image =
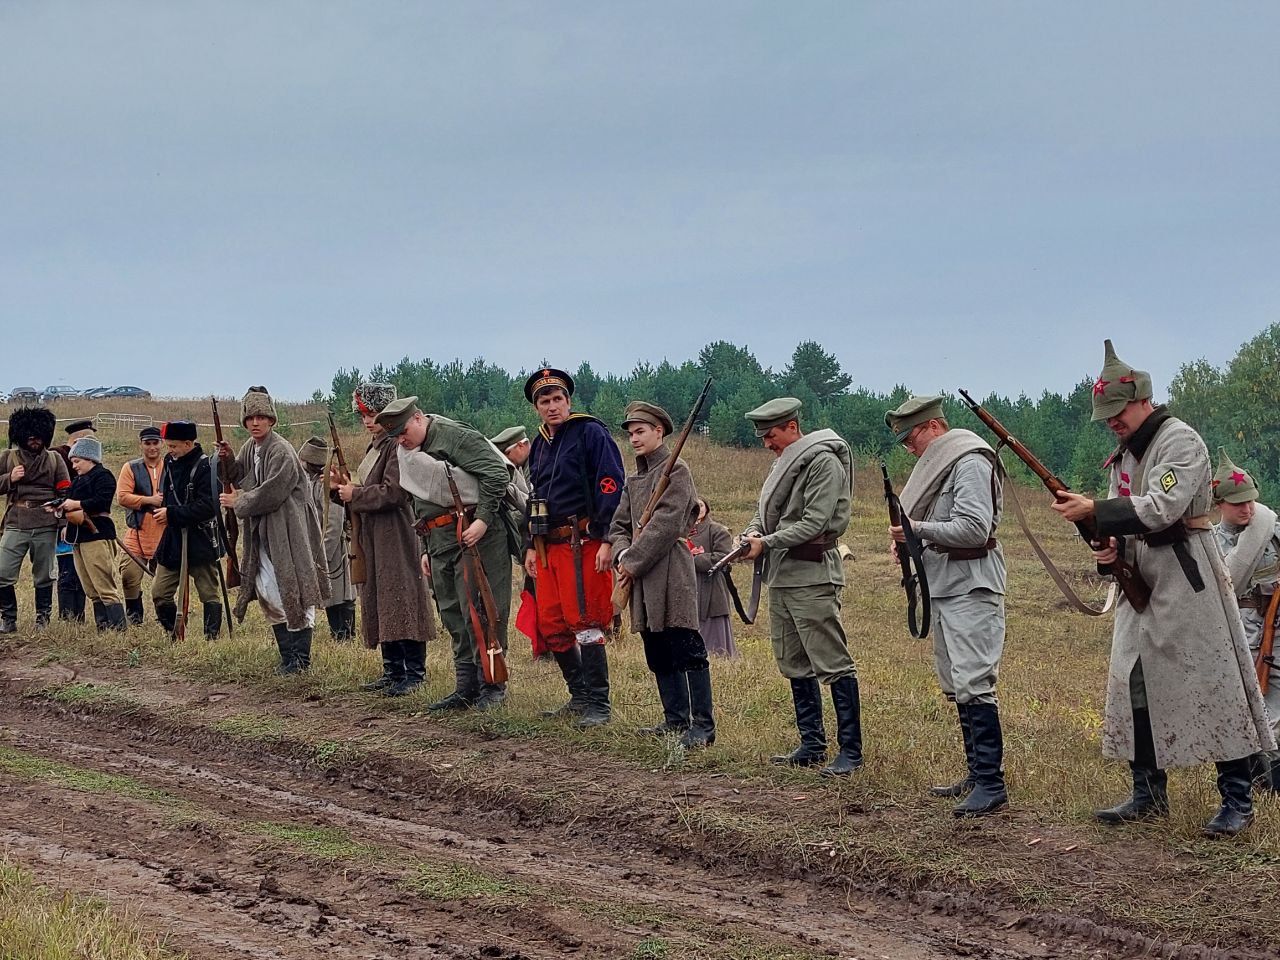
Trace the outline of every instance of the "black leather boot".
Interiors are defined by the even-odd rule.
[[[838,753],[832,762],[820,771],[820,775],[829,777],[846,776],[863,766],[859,687],[856,677],[849,676],[841,678],[830,685],[832,699],[837,721],[837,735]]]
[[[104,609],[107,627],[111,629],[123,632],[127,626],[127,621],[125,609],[122,603],[106,605]]]
[[[643,728],[638,732],[646,735],[663,736],[669,733],[682,733],[690,728],[690,713],[691,699],[690,682],[686,673],[673,672],[654,675],[656,684],[663,710],[663,721],[654,726]]]
[[[827,746],[823,721],[821,685],[815,677],[790,680],[797,727],[800,738],[800,745],[790,753],[771,757],[770,762],[777,765],[808,767],[821,765],[826,761]]]
[[[18,613],[16,590],[15,586],[0,587],[0,634],[8,634],[16,632]]]
[[[454,660],[455,678],[455,690],[443,698],[429,705],[427,709],[432,712],[464,711],[470,709],[479,694],[476,663],[470,660]],[[408,670],[409,654],[406,652],[406,671]],[[406,641],[406,646],[411,646],[416,641]]]
[[[401,643],[403,674],[399,681],[385,690],[384,695],[388,697],[400,697],[412,692],[424,683],[426,675],[426,642],[409,640]]]
[[[1246,757],[1234,760],[1217,762],[1217,784],[1222,800],[1219,810],[1203,829],[1203,835],[1210,838],[1233,837],[1249,827],[1254,819],[1252,799],[1252,782],[1250,776],[1249,759]]]
[[[1131,796],[1125,801],[1113,807],[1095,811],[1095,819],[1111,825],[1168,817],[1167,773],[1156,766],[1153,735],[1151,730],[1149,710],[1137,707],[1133,711],[1135,747],[1135,758],[1130,764],[1133,785]]]
[[[606,645],[602,643],[594,643],[581,646],[582,675],[586,706],[576,724],[580,727],[593,727],[609,723],[611,719],[609,676]]]
[[[479,691],[472,708],[482,712],[500,705],[505,701],[507,693],[507,683],[498,684],[485,682],[481,668],[476,666]]]
[[[46,630],[52,618],[54,584],[50,583],[34,587],[35,621],[36,630]]]
[[[126,598],[124,602],[127,620],[130,625],[141,625],[144,621],[144,605],[142,597],[130,599]]]
[[[551,653],[561,671],[570,695],[569,701],[555,710],[543,712],[543,717],[581,716],[587,706],[587,698],[583,685],[582,666],[580,648],[576,645],[567,651]]]
[[[361,685],[360,689],[364,691],[379,691],[392,687],[402,680],[404,675],[404,655],[402,646],[409,641],[388,641],[380,644],[381,655],[383,664],[383,673],[378,679]]]
[[[311,651],[313,636],[313,628],[306,627],[295,631],[290,631],[295,667],[298,672],[309,670],[311,663]]]
[[[968,715],[971,730],[973,758],[971,772],[974,782],[973,791],[952,811],[956,817],[982,816],[989,814],[1007,805],[1008,800],[1003,767],[1003,742],[998,708],[996,704],[984,704],[969,703],[962,707]]]
[[[960,798],[968,795],[974,789],[973,768],[973,745],[972,730],[968,714],[961,705],[957,703],[957,708],[966,760],[966,775],[954,784],[933,786],[929,790],[930,795],[937,797],[950,798]]]
[[[274,672],[278,675],[287,675],[297,672],[297,668],[294,664],[295,658],[292,642],[292,636],[286,625],[282,623],[272,624],[272,631],[276,641],[280,660]]]
[[[107,629],[108,624],[105,605],[96,600],[91,602],[95,626],[98,631],[102,631]]]
[[[331,635],[335,642],[348,642],[354,637],[355,601],[345,601],[325,608],[326,615]]]
[[[65,586],[60,579],[57,585],[58,616],[60,620],[84,622],[85,617],[85,595],[78,586],[74,587]]]
[[[681,745],[687,749],[695,749],[713,745],[715,741],[715,730],[711,676],[709,668],[703,668],[689,671],[677,676],[686,677],[692,724],[681,738]]]
[[[204,604],[202,609],[204,634],[206,640],[217,640],[221,632],[223,617],[223,608],[221,603],[215,602]],[[141,609],[141,599],[138,603]],[[140,616],[137,622],[141,622]]]
[[[176,626],[177,609],[175,603],[155,603],[154,608],[157,623],[170,635],[174,633]]]

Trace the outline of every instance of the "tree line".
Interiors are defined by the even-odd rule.
[[[884,457],[896,477],[908,472],[912,458],[894,443],[883,422],[884,412],[900,404],[911,392],[902,384],[885,394],[856,386],[835,357],[814,340],[799,343],[782,371],[764,367],[747,347],[721,340],[703,346],[697,357],[678,364],[640,362],[628,375],[598,373],[587,361],[570,371],[575,381],[574,409],[592,414],[616,430],[628,400],[642,398],[661,404],[678,423],[687,416],[707,376],[714,378],[699,424],[713,443],[754,447],[758,442],[743,414],[774,396],[789,395],[802,399],[804,429],[831,428],[845,438],[860,457]],[[1198,360],[1183,365],[1169,386],[1170,410],[1202,432],[1216,459],[1218,447],[1225,445],[1238,463],[1252,471],[1267,491],[1280,491],[1280,433],[1274,420],[1280,407],[1280,325],[1276,323],[1242,346],[1235,357],[1220,369]],[[488,435],[518,423],[535,429],[538,420],[522,391],[528,371],[511,372],[483,360],[443,362],[405,357],[393,366],[380,364],[367,371],[340,369],[333,377],[328,394],[317,390],[313,399],[329,405],[339,417],[350,423],[349,397],[356,384],[365,379],[395,383],[401,395],[418,395],[423,408],[470,424]],[[1073,488],[1095,492],[1106,479],[1100,467],[1115,443],[1103,424],[1090,423],[1093,380],[1085,377],[1066,394],[1045,390],[1038,398],[989,395],[979,401]],[[949,395],[946,408],[951,425],[986,431],[958,398]],[[1031,479],[1016,458],[1004,457],[1012,473]]]

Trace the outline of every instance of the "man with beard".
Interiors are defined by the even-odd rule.
[[[146,562],[153,558],[162,532],[153,512],[163,504],[160,479],[165,458],[161,429],[148,425],[139,432],[141,456],[127,462],[117,478],[116,499],[125,510],[126,532],[121,541],[124,551],[120,555],[119,572],[127,618],[131,624],[142,624],[144,615],[142,588],[143,570],[135,560]]]
[[[188,574],[194,583],[203,607],[203,626],[206,639],[217,639],[221,628],[223,615],[217,566],[219,555],[217,544],[216,517],[218,508],[212,466],[197,440],[197,425],[188,421],[170,421],[164,425],[163,436],[168,452],[164,462],[160,486],[161,505],[153,512],[162,532],[155,554],[157,566],[151,593],[157,620],[171,635],[176,628],[184,536]]]
[[[17,629],[18,609],[16,586],[23,558],[30,553],[34,591],[35,622],[38,630],[47,626],[52,612],[56,541],[60,520],[42,507],[46,502],[67,492],[71,483],[67,463],[50,448],[56,423],[54,412],[42,407],[27,407],[12,412],[8,426],[10,447],[0,453],[0,495],[7,497],[0,538],[0,634],[14,633]]]

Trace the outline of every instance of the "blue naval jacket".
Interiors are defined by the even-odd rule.
[[[588,415],[573,413],[558,429],[553,438],[544,425],[533,439],[528,463],[533,495],[546,500],[553,525],[564,525],[570,516],[589,517],[589,539],[606,540],[608,529],[621,498],[625,473],[619,448],[602,422]]]

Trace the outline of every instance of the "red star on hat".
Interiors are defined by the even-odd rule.
[[[1247,478],[1243,472],[1237,470],[1232,472],[1230,478],[1235,485],[1238,486],[1246,482]]]
[[[1093,393],[1095,396],[1104,394],[1106,386],[1111,382],[1100,378],[1095,383],[1093,389]]]

